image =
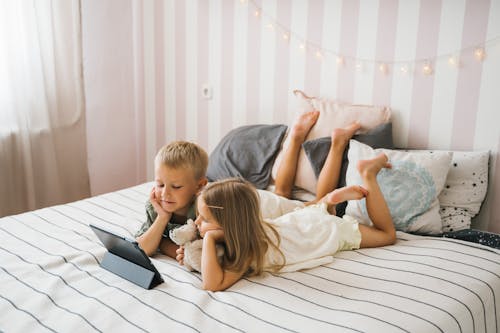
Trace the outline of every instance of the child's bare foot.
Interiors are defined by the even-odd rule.
[[[357,200],[361,199],[367,195],[368,191],[360,185],[352,185],[336,189],[325,196],[322,201],[330,205],[335,205],[345,201],[352,200]]]
[[[334,129],[331,136],[332,142],[332,146],[337,145],[335,146],[345,147],[349,141],[353,136],[355,132],[361,128],[361,126],[359,122],[356,121],[344,128],[338,128]]]
[[[290,134],[292,139],[294,139],[303,143],[309,132],[316,122],[319,116],[319,111],[314,110],[302,113],[301,113],[293,125]]]
[[[363,160],[359,160],[357,164],[357,168],[359,172],[362,177],[375,176],[377,175],[379,171],[383,168],[391,168],[392,166],[388,161],[388,157],[383,153],[381,153],[375,157],[371,159]]]

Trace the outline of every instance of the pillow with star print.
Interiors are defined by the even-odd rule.
[[[444,187],[439,196],[440,207],[439,211],[442,222],[442,232],[453,232],[471,228],[472,220],[479,212],[487,192],[489,163],[489,151],[451,151],[453,154],[452,160]],[[413,152],[423,152],[432,150],[409,150]]]
[[[456,231],[470,228],[471,224],[471,219],[478,214],[482,203],[486,195],[488,183],[488,173],[489,151],[453,151],[453,156],[451,164],[444,187],[438,198],[441,206],[440,213],[442,218],[443,232]]]

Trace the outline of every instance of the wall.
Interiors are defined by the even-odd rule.
[[[146,180],[144,158],[142,152],[145,140],[142,123],[135,110],[140,109],[142,116],[145,110],[143,105],[137,107],[137,96],[141,90],[136,84],[141,84],[134,78],[134,65],[138,56],[134,53],[134,20],[131,2],[118,0],[82,0],[82,28],[84,75],[86,108],[88,164],[91,192],[94,195],[119,189],[138,184]]]
[[[440,1],[348,0],[243,1],[239,0],[169,1],[85,1],[83,14],[86,67],[86,77],[91,188],[94,194],[152,178],[152,156],[161,145],[174,139],[196,140],[210,151],[230,128],[244,124],[289,122],[293,119],[294,105],[293,89],[301,89],[310,94],[356,103],[389,105],[393,110],[394,136],[396,144],[402,147],[465,150],[491,150],[490,190],[476,227],[500,232],[500,169],[497,164],[500,139],[499,119],[495,86],[500,84],[500,0]],[[483,47],[487,55],[482,62],[476,59],[473,52],[476,47]],[[204,99],[200,93],[205,84],[212,90],[212,98]],[[449,56],[456,56],[460,63],[457,67],[449,64]],[[422,71],[427,60],[433,72],[428,76]],[[113,119],[105,128],[100,125],[101,117]],[[261,6],[258,16],[254,12]],[[114,172],[117,177],[108,178]],[[109,156],[114,156],[112,165]]]

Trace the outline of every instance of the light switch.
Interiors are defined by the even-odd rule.
[[[212,86],[209,84],[203,84],[201,90],[202,97],[205,99],[211,99],[213,94],[212,90]]]

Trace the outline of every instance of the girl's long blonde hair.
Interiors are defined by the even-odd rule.
[[[209,184],[201,193],[202,198],[213,216],[224,230],[226,247],[224,269],[239,272],[250,266],[249,275],[259,275],[263,270],[265,253],[270,245],[278,250],[282,257],[282,264],[271,268],[276,271],[282,268],[285,263],[284,255],[279,249],[280,236],[275,229],[264,221],[261,213],[259,196],[253,185],[240,178],[230,178]],[[265,225],[274,234],[277,244],[266,234]]]

